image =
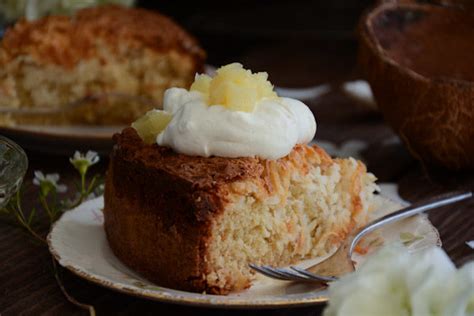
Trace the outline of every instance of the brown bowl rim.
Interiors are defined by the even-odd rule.
[[[427,4],[405,3],[390,3],[383,3],[369,10],[362,19],[362,22],[360,26],[360,37],[371,50],[375,52],[378,58],[403,72],[404,74],[417,80],[421,80],[427,83],[440,84],[445,84],[461,86],[474,86],[474,81],[451,78],[439,78],[426,76],[419,73],[412,69],[402,65],[398,62],[386,54],[386,50],[382,48],[373,30],[373,19],[384,11],[403,8],[404,9],[415,9],[424,11],[428,11],[434,7],[437,9],[446,10],[458,10],[462,11],[462,9],[455,7],[443,7]]]

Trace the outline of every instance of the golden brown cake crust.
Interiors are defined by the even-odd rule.
[[[239,158],[207,157],[190,156],[176,153],[171,149],[167,147],[162,147],[155,144],[149,145],[144,144],[134,129],[130,127],[123,130],[123,133],[114,135],[114,141],[116,144],[116,150],[119,150],[123,159],[135,162],[139,162],[148,168],[162,170],[187,182],[197,188],[204,189],[209,189],[223,184],[245,179],[247,177],[261,174],[263,170],[258,158]]]
[[[201,65],[206,55],[195,39],[169,18],[153,11],[134,8],[127,8],[115,5],[109,5],[79,10],[74,17],[60,16],[50,16],[31,22],[24,20],[17,23],[11,28],[7,30],[2,41],[2,57],[5,63],[21,55],[31,55],[39,61],[57,64],[70,69],[81,60],[96,56],[96,39],[102,40],[114,49],[119,49],[119,41],[126,41],[132,45],[136,42],[140,47],[144,46],[157,51],[167,51],[174,50],[192,55],[197,65]]]
[[[105,196],[104,225],[110,247],[118,258],[128,266],[150,280],[162,286],[191,291],[203,291],[207,289],[203,277],[205,265],[203,261],[205,249],[205,242],[210,233],[209,215],[218,211],[220,207],[218,200],[205,193],[194,193],[189,184],[167,173],[145,169],[140,163],[131,163],[123,159],[120,152],[114,152],[108,171]],[[194,203],[194,199],[200,199],[200,213]]]
[[[219,185],[231,178],[242,177],[252,171],[252,159],[236,159],[236,163],[229,173],[218,168],[208,174],[211,168],[204,158],[187,156],[174,153],[168,148],[144,144],[133,128],[127,128],[121,133],[114,136],[115,145],[112,154],[106,181],[104,216],[105,220],[104,225],[109,243],[113,251],[124,263],[150,280],[162,286],[198,292],[203,291],[220,293],[220,289],[208,288],[204,277],[206,266],[204,261],[206,248],[206,242],[210,235],[211,218],[223,210],[222,199],[223,192],[219,191]],[[195,180],[202,177],[201,181]]]

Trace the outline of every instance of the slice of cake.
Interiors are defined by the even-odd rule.
[[[156,12],[110,5],[80,10],[73,16],[50,16],[34,21],[21,20],[6,31],[0,46],[0,107],[25,108],[55,108],[63,106],[87,96],[94,96],[106,94],[122,94],[132,96],[138,96],[153,100],[154,104],[161,105],[164,91],[171,87],[188,87],[193,82],[194,74],[203,68],[205,54],[194,38],[169,18]],[[0,115],[0,121],[15,123],[39,123],[44,120],[50,120],[52,124],[79,123],[102,124],[129,124],[152,107],[150,102],[126,102],[118,108],[111,106],[106,102],[91,102],[90,106],[81,107],[72,117],[34,117],[6,115]]]
[[[308,258],[327,254],[342,242],[349,230],[366,222],[370,211],[375,178],[362,163],[353,159],[333,159],[319,147],[306,145],[313,137],[316,127],[313,115],[306,106],[299,101],[276,97],[264,74],[252,74],[235,64],[220,69],[215,78],[198,77],[190,90],[178,89],[168,90],[165,96],[164,111],[152,111],[121,133],[114,136],[115,143],[107,176],[105,196],[105,229],[110,246],[119,259],[145,277],[159,285],[189,291],[222,294],[249,288],[255,273],[248,267],[249,263],[283,266]]]

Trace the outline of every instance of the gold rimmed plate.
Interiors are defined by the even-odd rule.
[[[103,206],[103,198],[99,197],[84,203],[78,207],[65,213],[54,225],[48,237],[50,251],[62,266],[79,276],[89,281],[113,290],[147,299],[179,304],[204,306],[219,308],[259,308],[299,306],[320,304],[328,301],[328,292],[313,284],[295,283],[275,280],[259,275],[250,288],[244,291],[224,296],[188,292],[162,287],[146,280],[128,268],[115,257],[108,245],[103,227],[103,219],[101,210]],[[424,215],[418,215],[400,222],[386,226],[379,231],[374,239],[380,241],[373,244],[367,255],[355,255],[354,259],[359,265],[379,246],[383,243],[397,242],[402,241],[414,252],[432,246],[440,246],[439,234]],[[377,210],[372,215],[378,217],[401,208],[404,205],[380,195],[376,197]],[[323,258],[317,258],[299,263],[298,266],[305,267]]]

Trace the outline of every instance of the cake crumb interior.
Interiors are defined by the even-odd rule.
[[[317,147],[301,146],[295,148],[289,156],[276,161],[265,161],[265,169],[263,178],[233,183],[229,186],[228,202],[224,211],[214,222],[206,259],[208,268],[206,280],[210,287],[215,287],[229,291],[238,291],[250,286],[254,273],[248,266],[249,262],[260,265],[285,266],[308,258],[327,255],[343,240],[350,229],[365,223],[371,210],[372,194],[376,189],[375,178],[372,174],[366,172],[365,166],[360,162],[353,159],[332,159]]]

